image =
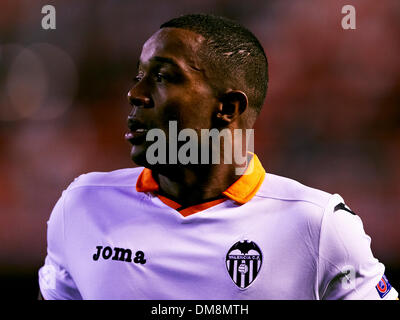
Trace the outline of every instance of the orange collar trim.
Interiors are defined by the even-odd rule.
[[[241,204],[243,204],[251,200],[255,195],[261,186],[264,180],[266,172],[258,158],[254,153],[253,156],[249,163],[247,168],[244,174],[233,184],[229,188],[223,192],[224,195],[233,200]]]
[[[258,158],[254,153],[244,174],[226,190],[222,193],[227,197],[241,204],[244,204],[252,199],[259,189],[265,177],[266,172]],[[159,185],[153,177],[151,169],[144,168],[138,178],[136,185],[136,190],[139,192],[159,192]],[[176,209],[180,205],[173,201],[165,197],[159,196],[166,204]],[[172,202],[169,204],[165,202]]]
[[[155,179],[153,178],[151,169],[145,168],[144,168],[140,174],[137,180],[136,185],[136,190],[139,192],[158,192],[159,190],[159,186]]]

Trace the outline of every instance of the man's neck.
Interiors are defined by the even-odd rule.
[[[222,192],[234,183],[240,176],[235,173],[235,166],[231,164],[229,165],[219,165],[212,166],[192,167],[187,166],[175,168],[172,170],[153,171],[153,177],[159,182],[159,193],[175,201],[183,206],[189,206],[210,201],[222,196]]]

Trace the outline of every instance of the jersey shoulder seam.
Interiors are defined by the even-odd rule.
[[[118,188],[131,187],[135,187],[136,182],[142,168],[138,167],[139,168],[132,168],[118,169],[113,171],[105,172],[90,172],[79,176],[74,179],[66,189],[68,191],[80,188],[101,187]],[[121,171],[123,173],[121,176]]]
[[[309,203],[314,205],[322,209],[326,209],[324,208],[327,207],[314,201],[309,200],[305,199],[293,199],[281,197],[277,197],[264,195],[260,194],[256,194],[255,197],[266,198],[274,200],[282,201],[303,202]]]
[[[105,185],[100,184],[96,184],[78,185],[74,186],[74,185],[71,186],[66,189],[67,191],[71,191],[76,189],[85,188],[103,188],[101,187],[108,188],[128,188],[133,188],[135,187],[135,183],[131,184],[121,185],[114,184],[116,185],[110,184],[103,184]]]

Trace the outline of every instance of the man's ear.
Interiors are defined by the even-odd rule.
[[[248,106],[248,100],[247,96],[244,92],[237,90],[230,90],[221,96],[220,102],[216,116],[217,116],[218,121],[222,121],[226,124],[233,122],[236,118],[244,112]]]

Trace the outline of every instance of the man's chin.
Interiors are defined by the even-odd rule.
[[[147,161],[146,154],[147,148],[144,147],[146,146],[138,145],[134,145],[131,150],[131,151],[130,155],[132,160],[136,165],[141,167],[145,167],[152,170],[152,171],[156,171],[168,175],[168,173],[171,173],[179,167],[179,165],[174,164],[176,165],[161,164],[157,163],[155,164],[151,164]]]
[[[148,167],[149,165],[146,159],[146,148],[145,150],[144,146],[138,145],[134,145],[131,150],[131,151],[130,155],[132,160],[136,165],[141,166]]]

